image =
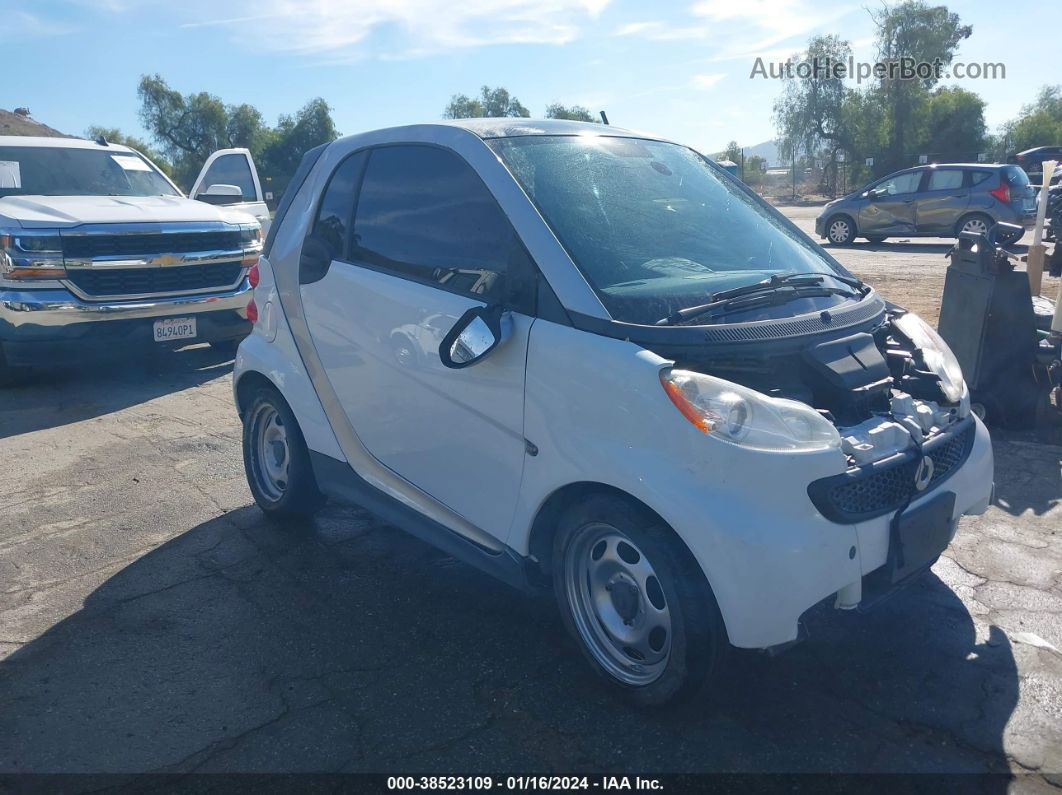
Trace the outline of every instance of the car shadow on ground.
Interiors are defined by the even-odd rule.
[[[203,523],[136,560],[97,588],[79,610],[0,662],[0,772],[262,771],[475,772],[964,772],[1007,771],[1001,735],[1018,700],[1018,676],[1010,645],[1000,630],[979,638],[965,606],[936,576],[927,575],[866,616],[818,608],[808,615],[809,640],[774,659],[755,652],[735,652],[718,687],[680,708],[638,712],[604,691],[561,629],[548,598],[527,598],[357,510],[330,506],[315,522],[276,527],[251,506]],[[988,790],[1006,790],[1006,776],[991,780]]]
[[[43,429],[62,426],[104,415],[172,393],[202,384],[231,372],[233,355],[204,345],[178,350],[138,351],[124,355],[102,353],[88,354],[76,363],[60,367],[46,365],[19,378],[15,385],[0,388],[0,439]]]

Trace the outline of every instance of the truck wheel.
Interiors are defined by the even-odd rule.
[[[659,706],[693,695],[720,670],[729,643],[720,611],[705,576],[682,541],[659,518],[632,500],[598,493],[570,507],[560,516],[553,552],[553,588],[564,623],[597,674],[629,700],[640,706]]]
[[[827,237],[830,242],[839,245],[845,245],[851,243],[855,236],[855,226],[851,218],[845,215],[837,215],[830,218],[827,222],[826,227]]]
[[[315,480],[307,447],[295,417],[281,395],[274,388],[263,386],[255,391],[244,414],[243,431],[243,452],[247,481],[255,501],[267,516],[278,518],[305,518],[316,512],[325,502]]]

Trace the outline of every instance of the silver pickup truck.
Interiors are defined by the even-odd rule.
[[[23,368],[81,357],[87,349],[112,350],[120,346],[183,345],[201,341],[232,349],[248,331],[249,269],[257,263],[268,214],[254,165],[247,150],[224,150],[211,156],[188,198],[149,159],[122,145],[76,139],[20,137],[0,137],[0,384]]]

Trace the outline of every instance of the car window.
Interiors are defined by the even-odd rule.
[[[16,147],[0,145],[0,198],[22,195],[45,195],[49,196],[84,195],[143,196],[177,195],[175,188],[140,155],[132,151],[63,147]]]
[[[974,186],[984,182],[991,176],[990,172],[986,171],[968,171],[969,179],[968,185]]]
[[[354,227],[354,257],[392,273],[484,299],[501,299],[504,295],[503,276],[516,258],[526,257],[506,216],[473,169],[455,153],[436,147],[414,145],[382,147],[371,152],[358,198]]]
[[[207,190],[211,185],[220,184],[235,185],[240,188],[243,201],[254,201],[256,197],[256,192],[249,164],[245,155],[233,153],[220,156],[212,163],[199,187],[200,193]]]
[[[931,191],[961,188],[963,181],[963,172],[957,169],[941,169],[931,171],[927,190]]]
[[[876,186],[876,190],[880,193],[891,196],[916,192],[919,186],[921,180],[922,172],[910,172],[894,176],[883,181]]]
[[[616,321],[649,325],[678,310],[707,302],[717,292],[758,282],[776,274],[807,273],[836,274],[831,262],[804,235],[775,216],[771,209],[717,166],[690,149],[671,143],[622,137],[573,135],[569,136],[513,136],[488,142],[518,181]]]
[[[1028,176],[1024,170],[1016,166],[1008,166],[1004,168],[1004,173],[1008,182],[1011,187],[1025,187],[1031,184]]]
[[[343,160],[334,172],[321,199],[315,220],[312,233],[329,247],[332,260],[345,258],[348,250],[349,230],[352,217],[356,186],[365,158],[365,153],[358,153]]]

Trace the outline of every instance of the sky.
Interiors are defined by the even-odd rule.
[[[181,92],[209,91],[229,103],[252,103],[271,124],[318,95],[328,101],[341,134],[438,119],[453,93],[474,94],[482,84],[506,87],[538,118],[553,101],[606,111],[612,124],[656,133],[712,154],[733,140],[746,147],[775,138],[770,108],[783,87],[781,81],[750,76],[757,57],[776,62],[801,49],[812,34],[835,33],[853,43],[856,60],[874,60],[874,27],[867,7],[880,8],[881,0],[864,5],[836,0],[685,0],[679,3],[626,0],[481,0],[461,3],[430,0],[0,0],[0,108],[29,107],[37,120],[74,135],[95,124],[148,138],[138,118],[137,83],[143,73],[157,73]],[[960,47],[957,61],[1004,63],[1006,78],[945,81],[978,92],[987,101],[986,118],[991,130],[1016,115],[1043,84],[1062,82],[1062,71],[1056,46],[1040,56],[1030,33],[1053,5],[1043,0],[1010,0],[1003,11],[998,1],[965,0],[948,4],[974,32]]]

